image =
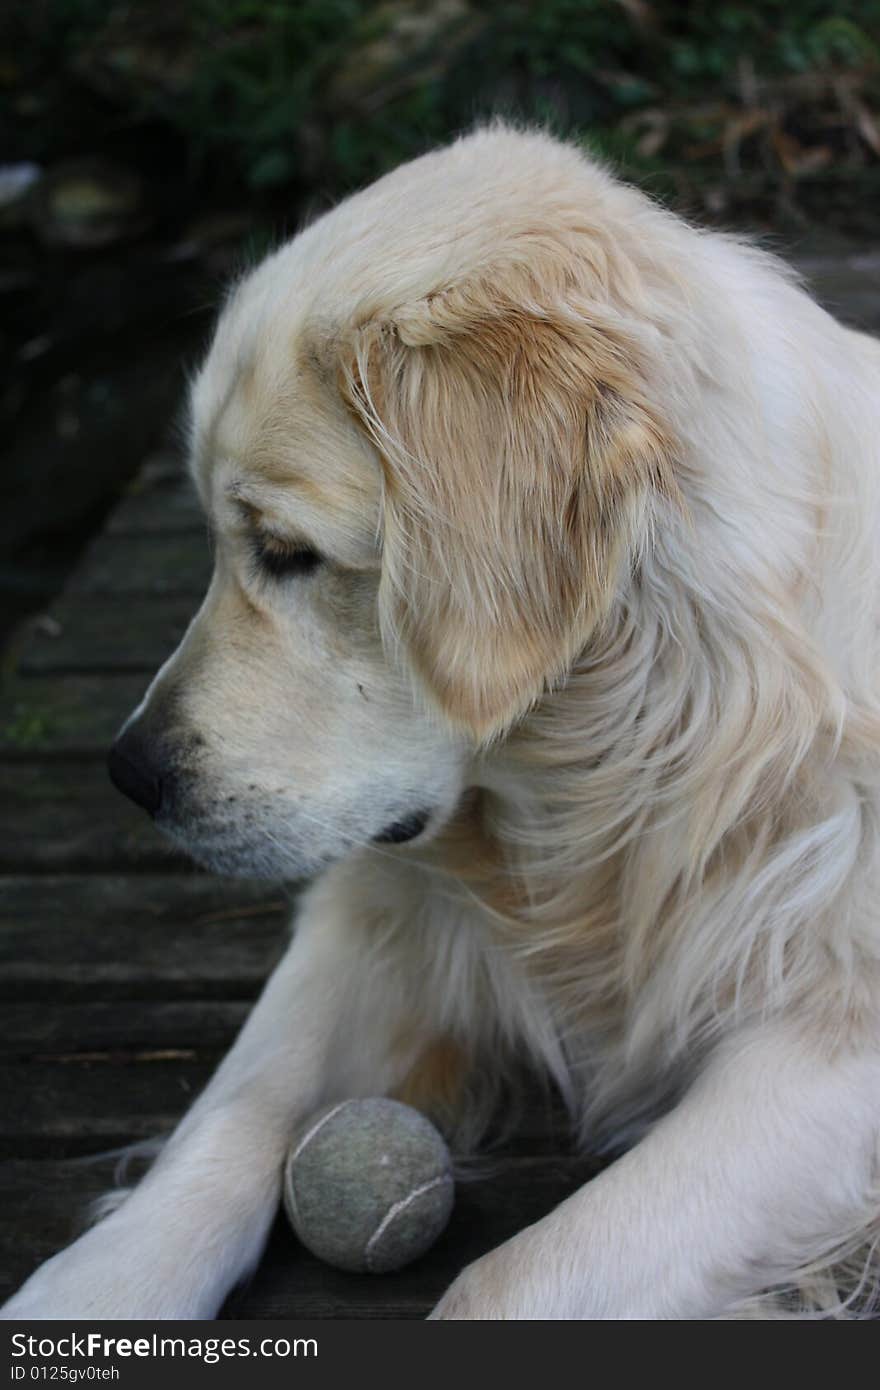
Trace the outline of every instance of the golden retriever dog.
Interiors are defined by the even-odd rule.
[[[6,1317],[209,1318],[258,1259],[278,1202],[281,1164],[294,1126],[322,1101],[359,1094],[399,1094],[474,1137],[524,1057],[562,1091],[584,1146],[623,1154],[551,1214],[461,1272],[434,1312],[439,1319],[864,1316],[875,1288],[880,1218],[880,711],[879,684],[880,348],[822,312],[778,261],[738,240],[692,228],[568,145],[495,124],[396,170],[309,226],[233,288],[191,395],[191,468],[216,544],[215,572],[202,608],[110,755],[115,780],[212,871],[309,879],[293,941],[232,1051],[141,1183],[89,1232],[38,1270],[6,1308]]]

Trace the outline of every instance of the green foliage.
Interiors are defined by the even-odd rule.
[[[27,21],[43,60],[51,50],[71,73],[100,87],[132,118],[158,117],[186,137],[196,167],[255,190],[294,188],[337,194],[483,117],[501,111],[580,136],[646,181],[692,186],[734,175],[783,186],[873,164],[880,154],[875,113],[880,105],[880,0],[756,0],[750,4],[684,4],[679,0],[388,0],[191,0],[181,7],[170,0],[108,5],[105,0],[41,0],[39,24]]]
[[[50,731],[49,723],[42,715],[28,711],[17,704],[13,711],[13,718],[2,730],[2,737],[9,744],[23,750],[31,749],[43,742]]]

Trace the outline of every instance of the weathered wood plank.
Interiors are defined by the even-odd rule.
[[[114,1003],[56,1003],[36,1008],[34,1002],[0,1004],[0,1056],[17,1061],[68,1064],[91,1057],[96,1061],[120,1063],[155,1060],[163,1056],[170,1060],[180,1054],[215,1055],[229,1048],[251,1007],[250,1001],[209,1000],[160,1002],[137,1000],[126,1000]]]
[[[102,533],[88,548],[67,589],[70,594],[119,597],[134,595],[178,595],[199,597],[206,591],[211,571],[211,557],[206,538],[190,534],[124,535]]]
[[[0,869],[8,872],[84,870],[117,870],[153,868],[168,872],[191,866],[156,829],[150,817],[113,788],[102,760],[78,762],[46,761],[13,761],[0,764]]]
[[[105,754],[122,724],[142,698],[147,682],[143,675],[88,675],[15,677],[6,683],[0,696],[0,755],[8,757],[56,754],[83,756]]]
[[[842,321],[863,330],[875,333],[880,332],[880,255],[875,251],[867,251],[846,256],[827,256],[800,258],[797,263],[808,284],[810,291],[829,312]]]
[[[0,1066],[0,1095],[7,1099],[0,1109],[0,1157],[50,1156],[63,1157],[98,1152],[169,1132],[210,1077],[219,1057],[182,1049],[169,1059],[144,1054],[126,1066],[85,1055],[83,1061],[7,1064]]]
[[[424,1316],[463,1265],[546,1213],[596,1172],[596,1165],[589,1160],[515,1159],[501,1164],[489,1179],[459,1184],[456,1206],[449,1228],[426,1256],[403,1271],[381,1276],[344,1274],[323,1264],[298,1245],[282,1216],[277,1221],[265,1256],[251,1283],[231,1295],[221,1316],[227,1319],[288,1317],[383,1318]],[[13,1160],[0,1164],[0,1206],[7,1218],[0,1225],[0,1300],[12,1292],[35,1267],[83,1230],[87,1205],[113,1184],[113,1160],[90,1163],[52,1160],[32,1161]]]
[[[110,534],[164,534],[189,531],[204,534],[205,524],[194,486],[178,460],[173,455],[159,454],[147,460],[123,498],[108,518],[105,529]]]
[[[249,999],[255,995],[284,949],[291,909],[281,891],[263,883],[236,883],[199,876],[125,876],[98,875],[0,879],[0,997],[13,1001],[151,999]]]
[[[117,600],[82,596],[66,596],[28,624],[18,643],[17,667],[20,673],[30,675],[85,673],[93,671],[124,673],[135,672],[151,675],[173,651],[180,641],[197,607],[197,600],[187,596],[164,596],[148,599]]]

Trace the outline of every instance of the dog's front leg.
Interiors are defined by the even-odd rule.
[[[339,1095],[381,1092],[394,1084],[390,1047],[393,1009],[365,1009],[362,960],[369,943],[348,916],[351,903],[328,882],[317,884],[306,899],[295,940],[266,987],[234,1047],[144,1179],[118,1209],[37,1270],[1,1312],[4,1318],[201,1318],[214,1316],[227,1292],[257,1262],[277,1206],[282,1162],[294,1126],[324,1099]],[[369,1017],[367,1033],[357,1020]]]
[[[729,1314],[740,1301],[787,1280],[809,1261],[827,1259],[838,1242],[869,1229],[877,1211],[880,1056],[875,1052],[820,1055],[796,1032],[776,1029],[751,1036],[715,1059],[680,1103],[638,1145],[549,1215],[466,1269],[445,1295],[432,1316],[451,1319],[703,1319]]]

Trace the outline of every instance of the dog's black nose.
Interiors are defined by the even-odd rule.
[[[125,729],[112,747],[108,755],[107,765],[110,777],[116,788],[152,815],[156,815],[162,803],[162,780],[147,740],[134,724]]]

